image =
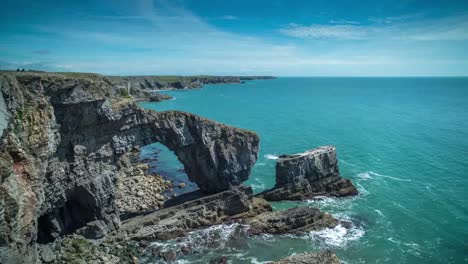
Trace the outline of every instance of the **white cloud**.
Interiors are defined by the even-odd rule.
[[[420,14],[412,16],[409,15],[405,16],[382,18],[377,19],[373,18],[369,19],[373,23],[368,25],[356,24],[351,24],[346,21],[337,21],[331,20],[329,24],[314,24],[309,26],[292,23],[278,31],[290,37],[319,39],[323,38],[334,39],[356,40],[365,39],[422,41],[468,40],[468,16],[465,15],[459,16],[435,19],[422,19]]]
[[[318,25],[318,24],[307,26],[300,25],[292,23],[287,27],[280,30],[283,34],[294,37],[303,38],[328,38],[351,39],[361,39],[366,38],[373,29],[369,27],[350,25],[345,24],[341,25]]]
[[[404,43],[426,40],[456,38],[466,39],[466,19],[460,18],[443,21],[411,22],[392,19],[399,22],[385,23],[358,24],[348,21],[330,21],[331,24],[306,26],[291,24],[281,30],[281,33],[294,38],[283,38],[271,39],[226,32],[210,24],[204,19],[194,14],[175,1],[163,1],[139,0],[133,10],[120,10],[124,19],[101,17],[69,23],[66,28],[60,25],[51,25],[39,27],[40,32],[46,32],[50,34],[37,34],[44,38],[52,36],[59,39],[58,43],[67,43],[73,52],[64,54],[54,50],[47,62],[36,63],[30,67],[51,70],[97,72],[107,74],[204,74],[235,75],[239,74],[296,75],[416,75],[415,70],[428,65],[436,72],[444,68],[449,62],[460,67],[456,68],[465,75],[468,63],[463,57],[457,57],[458,61],[447,62],[448,58],[441,56],[439,62],[425,54],[432,54],[430,49],[422,50],[420,45],[400,46]],[[298,42],[295,38],[323,39],[327,41]],[[425,55],[418,58],[413,58],[415,51]],[[10,43],[19,43],[27,41],[22,39]],[[92,50],[78,50],[84,47]]]
[[[222,18],[220,19],[227,20],[236,20],[240,19],[236,16],[230,15],[225,15],[219,18]]]

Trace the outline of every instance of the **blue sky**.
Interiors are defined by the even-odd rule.
[[[24,68],[54,71],[79,71],[121,75],[138,74],[167,74],[190,75],[198,74],[233,75],[320,76],[468,76],[468,1],[357,1],[239,0],[233,1],[209,0],[151,0],[53,1],[3,0],[0,12],[0,69]]]

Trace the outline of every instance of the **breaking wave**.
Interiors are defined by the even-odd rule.
[[[190,247],[194,253],[201,253],[208,249],[220,249],[225,248],[227,243],[238,240],[245,240],[247,236],[246,234],[247,226],[236,223],[232,224],[225,224],[212,226],[204,229],[190,232],[186,237],[168,241],[166,242],[153,242],[152,246],[160,247],[164,250],[169,249],[174,249],[182,247]]]
[[[277,155],[271,154],[267,154],[263,156],[267,159],[273,160],[277,160],[279,157]]]
[[[313,231],[308,234],[308,237],[317,241],[323,242],[327,245],[335,247],[341,247],[346,246],[347,243],[351,241],[357,240],[363,236],[365,232],[362,228],[355,226],[348,229],[340,224],[333,228],[328,228],[323,230],[317,231]]]

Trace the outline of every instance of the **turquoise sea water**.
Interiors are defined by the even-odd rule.
[[[206,245],[201,254],[191,256],[186,260],[190,263],[204,263],[213,256],[225,255],[235,263],[260,263],[281,258],[288,255],[327,248],[336,252],[340,259],[348,263],[468,263],[468,78],[281,78],[274,80],[259,80],[237,85],[208,85],[201,89],[186,91],[166,91],[176,99],[159,103],[140,103],[143,107],[158,110],[181,110],[191,112],[224,123],[256,131],[261,137],[259,158],[247,183],[257,192],[273,186],[275,179],[275,155],[301,152],[322,145],[336,145],[342,175],[353,180],[361,194],[356,198],[307,201],[299,204],[315,206],[340,218],[352,221],[355,226],[349,230],[342,227],[299,236],[268,236],[246,239],[241,243],[228,240],[232,227],[223,225],[217,232],[215,227],[204,233],[194,233],[191,240],[215,236],[224,238],[228,242],[214,245]],[[166,167],[181,167],[170,153],[160,156]],[[299,203],[275,203],[277,209],[293,206]]]

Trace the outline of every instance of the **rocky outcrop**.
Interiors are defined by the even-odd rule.
[[[173,98],[174,97],[167,95],[158,93],[154,93],[149,97],[149,101],[152,102],[159,102],[165,100],[169,100]]]
[[[3,95],[4,94],[0,93],[0,138],[2,135],[4,130],[7,126],[7,123],[9,118],[8,114],[9,115],[7,110],[5,101],[4,100]],[[0,92],[1,90],[1,85],[0,87]]]
[[[111,235],[111,240],[119,241],[126,240],[148,241],[159,240],[168,240],[187,235],[191,231],[214,225],[232,222],[237,222],[247,226],[246,234],[250,235],[273,234],[299,234],[305,232],[337,227],[338,221],[333,216],[322,212],[318,209],[309,207],[299,207],[273,212],[271,206],[263,199],[252,197],[252,191],[250,187],[239,187],[239,188],[189,200],[180,204],[169,205],[165,208],[156,212],[143,216],[135,217],[124,222],[120,229]]]
[[[338,221],[329,214],[323,213],[318,208],[304,207],[297,207],[280,211],[269,212],[263,213],[247,220],[247,222],[250,226],[249,233],[257,235],[265,233],[272,234],[286,234],[284,233],[294,234],[309,231],[315,231],[327,228],[332,228],[338,225]]]
[[[353,195],[357,195],[358,191],[349,179],[345,179],[340,176],[336,154],[336,149],[332,146],[322,146],[303,153],[292,155],[284,155],[280,156],[276,163],[276,184],[274,188],[261,193],[258,196],[270,201],[289,200],[301,200],[311,198],[318,196],[335,196],[340,197]]]
[[[235,189],[230,190],[188,201],[184,203],[160,210],[150,214],[133,218],[123,223],[119,230],[111,236],[111,240],[166,240],[184,236],[189,232],[200,228],[222,223],[231,220],[246,218],[257,215],[263,212],[271,210],[271,206],[262,200],[256,198],[252,199],[252,191],[250,187],[240,187]]]
[[[268,264],[339,264],[341,263],[336,255],[330,251],[325,251],[321,252],[304,254],[300,254],[289,257],[276,262],[272,262]]]
[[[37,260],[37,242],[46,243],[74,231],[87,237],[101,237],[120,225],[115,199],[115,188],[119,159],[126,152],[140,146],[155,142],[164,144],[175,153],[183,164],[190,179],[198,184],[204,193],[213,193],[234,188],[246,180],[257,157],[259,139],[256,133],[227,126],[185,112],[156,112],[140,109],[125,89],[118,88],[108,78],[94,74],[10,73],[0,73],[1,92],[8,113],[7,126],[0,140],[0,263],[28,263]]]
[[[267,79],[272,79],[275,77],[267,76],[244,76],[240,77],[236,76],[109,76],[109,79],[118,87],[127,89],[134,94],[134,90],[154,90],[177,89],[187,89],[200,88],[205,84],[233,84],[240,83],[244,80]]]

